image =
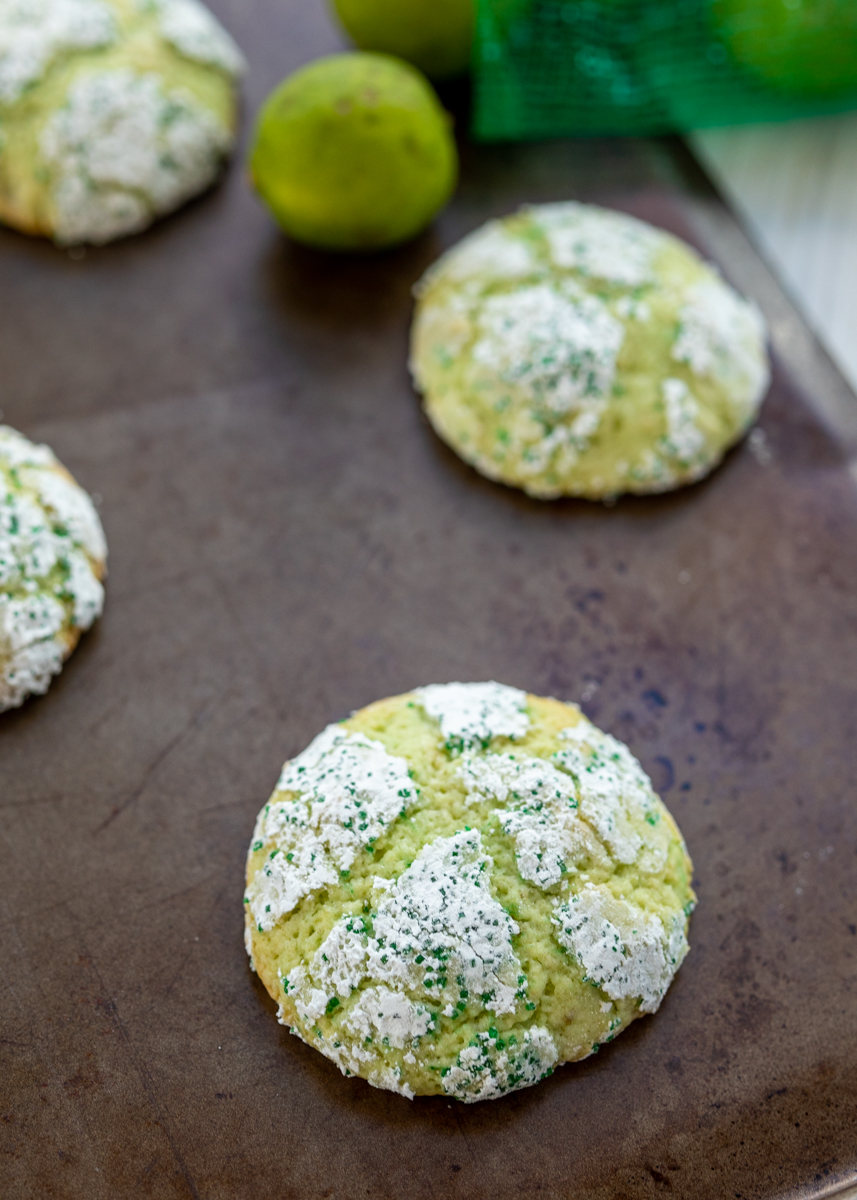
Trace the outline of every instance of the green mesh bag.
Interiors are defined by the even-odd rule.
[[[474,55],[475,87],[474,134],[485,140],[603,133],[622,134],[667,132],[717,125],[815,115],[857,107],[857,0],[478,0],[477,33]]]

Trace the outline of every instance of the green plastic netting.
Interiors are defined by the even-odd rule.
[[[475,80],[474,135],[485,140],[604,133],[654,133],[829,113],[857,107],[857,0],[478,0],[474,72]]]

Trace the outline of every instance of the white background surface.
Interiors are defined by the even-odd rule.
[[[851,384],[857,391],[857,113],[813,120],[700,131],[689,136],[692,147],[803,314]]]

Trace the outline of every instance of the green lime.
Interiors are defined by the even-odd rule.
[[[343,26],[361,49],[390,53],[409,61],[433,78],[444,78],[463,73],[469,68],[473,33],[475,0],[332,0]]]
[[[764,79],[769,85],[798,94],[819,96],[836,94],[857,87],[857,4],[852,0],[714,0],[712,11],[719,35],[729,47],[735,60]]]
[[[269,96],[258,118],[250,162],[253,183],[283,229],[297,240],[326,249],[371,250],[401,243],[420,232],[449,199],[457,182],[458,160],[449,117],[428,82],[411,66],[385,55],[354,53],[321,58],[292,74]]]

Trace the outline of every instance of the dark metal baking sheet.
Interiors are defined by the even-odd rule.
[[[87,487],[100,494],[111,550],[108,610],[46,697],[0,719],[0,1186],[3,1197],[303,1200],[438,1197],[615,1200],[829,1195],[857,1176],[857,824],[853,794],[857,769],[857,494],[849,469],[853,399],[678,144],[589,142],[465,149],[462,191],[434,230],[406,249],[362,261],[326,257],[288,246],[255,203],[238,167],[217,192],[140,238],[78,258],[8,232],[0,234],[0,402],[10,423],[52,444]],[[275,1023],[274,1007],[248,969],[241,942],[243,860],[253,820],[283,761],[326,723],[371,700],[427,681],[486,677],[584,702],[593,719],[631,744],[677,816],[696,863],[700,904],[691,927],[692,952],[661,1010],[584,1064],[562,1068],[545,1085],[481,1106],[405,1100],[347,1078]],[[701,232],[739,282],[766,303],[783,355],[761,421],[766,443],[740,447],[709,481],[673,496],[615,504],[539,503],[480,479],[439,444],[421,417],[405,368],[411,285],[440,249],[477,224],[524,201],[568,197],[608,199],[674,229]],[[249,109],[287,69],[338,44],[320,5],[287,0],[216,4],[250,55]]]

